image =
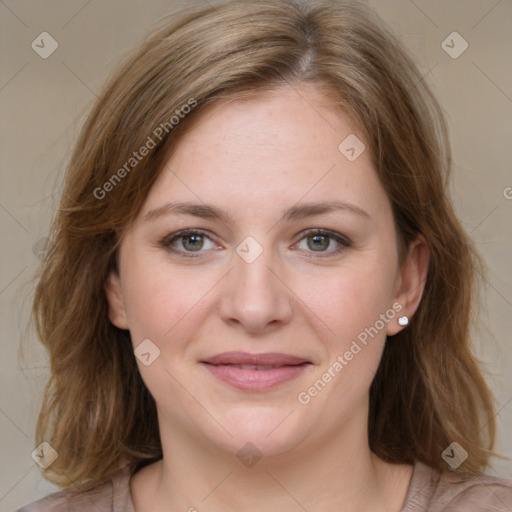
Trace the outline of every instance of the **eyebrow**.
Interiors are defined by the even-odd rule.
[[[218,220],[226,224],[230,222],[230,215],[224,210],[213,205],[185,202],[170,202],[166,204],[150,211],[144,215],[144,221],[148,221],[171,215],[189,215],[212,220]],[[293,206],[282,212],[282,219],[289,221],[299,220],[310,217],[340,211],[355,214],[369,219],[370,215],[366,211],[355,205],[342,201],[337,200],[312,203],[300,203]]]

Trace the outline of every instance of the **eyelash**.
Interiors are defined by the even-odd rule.
[[[352,241],[345,236],[332,231],[318,228],[306,230],[302,234],[302,236],[297,243],[310,236],[321,235],[334,240],[340,244],[340,247],[331,251],[310,251],[313,253],[317,253],[314,256],[310,255],[306,256],[309,258],[327,258],[341,253],[347,248],[352,246]],[[201,253],[205,251],[181,251],[171,248],[171,246],[175,241],[191,235],[200,235],[212,240],[206,231],[199,229],[185,229],[166,236],[160,242],[160,246],[167,249],[180,256],[186,258],[194,258],[201,257]]]

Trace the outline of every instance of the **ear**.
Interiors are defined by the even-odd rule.
[[[407,316],[410,320],[416,311],[420,303],[423,293],[428,273],[429,259],[429,249],[425,239],[422,235],[418,235],[416,239],[409,245],[407,258],[403,264],[397,277],[396,288],[396,294],[394,299],[394,303],[399,302],[403,308],[399,313],[396,319],[388,324],[387,335],[391,336],[396,334],[404,328],[398,324],[398,317]]]
[[[126,312],[123,299],[123,295],[119,275],[115,270],[111,270],[107,278],[105,285],[105,290],[109,306],[109,317],[112,324],[121,329],[128,329],[128,324]]]

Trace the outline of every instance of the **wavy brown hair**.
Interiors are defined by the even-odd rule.
[[[483,265],[456,217],[447,194],[451,158],[444,115],[426,82],[396,37],[368,7],[353,1],[329,1],[241,0],[201,9],[189,9],[178,16],[168,17],[113,74],[88,117],[69,162],[59,209],[52,223],[51,244],[39,273],[32,310],[39,337],[49,351],[51,371],[37,425],[37,442],[48,441],[60,456],[44,473],[45,478],[65,488],[81,483],[93,484],[112,474],[128,461],[140,466],[162,457],[155,403],[138,372],[129,333],[110,324],[104,287],[109,270],[116,267],[116,253],[124,232],[136,217],[150,189],[181,135],[192,128],[206,106],[247,97],[287,84],[294,88],[303,83],[313,83],[329,94],[334,104],[344,109],[365,137],[374,167],[392,205],[400,247],[400,263],[404,261],[408,244],[419,234],[424,236],[431,254],[424,296],[408,328],[388,340],[370,392],[369,437],[371,450],[386,461],[413,463],[416,459],[440,470],[447,469],[440,453],[455,440],[470,454],[459,470],[479,474],[486,468],[495,436],[493,401],[470,348],[471,323],[474,316],[476,278]],[[166,123],[176,110],[197,101],[197,105],[160,139],[154,136],[155,128]],[[114,184],[113,175],[147,142],[151,136],[155,146]]]

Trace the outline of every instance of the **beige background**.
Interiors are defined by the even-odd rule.
[[[0,5],[0,28],[2,51],[0,86],[1,154],[0,222],[2,230],[0,288],[1,319],[0,424],[0,511],[11,511],[17,506],[55,489],[42,480],[32,458],[34,427],[47,365],[44,352],[34,341],[34,334],[28,330],[29,349],[24,360],[17,359],[20,338],[27,324],[31,289],[30,279],[38,263],[34,247],[46,234],[56,202],[63,169],[84,116],[112,68],[129,48],[142,38],[164,12],[178,8],[180,3],[170,0],[89,0],[1,0]],[[489,266],[488,291],[483,305],[482,324],[476,349],[489,371],[489,382],[496,395],[499,427],[498,451],[512,458],[512,346],[511,342],[512,292],[511,259],[512,237],[512,178],[510,159],[512,108],[512,2],[508,0],[372,0],[371,4],[389,24],[397,30],[425,73],[425,78],[434,88],[446,112],[451,132],[455,163],[453,191],[458,212]],[[43,31],[49,32],[58,43],[58,49],[46,60],[32,50],[31,43]],[[460,33],[470,46],[459,58],[453,59],[441,47],[442,41],[454,31]],[[512,477],[512,459],[493,462],[491,473]]]

